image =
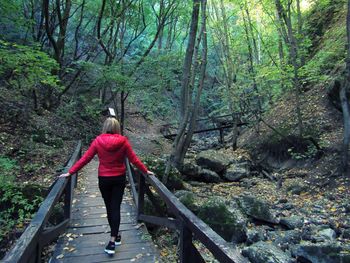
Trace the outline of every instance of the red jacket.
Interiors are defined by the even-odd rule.
[[[130,144],[127,138],[121,135],[117,134],[102,134],[94,139],[89,148],[80,159],[80,160],[75,163],[69,171],[70,174],[74,174],[78,171],[85,165],[97,154],[99,159],[98,176],[119,176],[125,174],[126,170],[125,163],[125,157],[127,157],[131,163],[135,165],[142,173],[147,173],[148,170],[145,165],[141,162],[132,149]]]

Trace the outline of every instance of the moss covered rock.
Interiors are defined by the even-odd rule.
[[[212,198],[207,202],[199,208],[198,218],[199,217],[227,241],[231,242],[232,241],[236,243],[244,242],[247,236],[246,222],[243,218],[235,213],[229,211],[224,202],[217,198]]]
[[[242,252],[243,255],[249,258],[249,260],[253,263],[291,263],[292,261],[291,257],[286,253],[276,246],[272,244],[261,241],[256,243],[255,243],[249,247],[244,249]]]
[[[207,169],[220,173],[225,171],[231,160],[231,156],[225,154],[214,150],[206,150],[208,151],[203,151],[198,154],[196,159],[196,163],[203,168]]]
[[[243,196],[237,199],[238,204],[244,213],[253,218],[259,220],[267,222],[276,224],[280,221],[271,213],[269,205],[265,202],[252,196]]]

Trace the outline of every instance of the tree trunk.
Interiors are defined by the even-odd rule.
[[[191,77],[191,71],[194,51],[196,39],[198,24],[200,0],[193,0],[193,5],[189,37],[185,56],[183,69],[181,91],[180,114],[180,124],[178,129],[177,134],[173,143],[173,148],[171,153],[163,176],[162,181],[166,184],[168,180],[168,176],[172,166],[177,167],[181,166],[181,163],[178,162],[181,161],[181,154],[179,150],[179,145],[182,145],[184,141],[183,137],[185,134],[190,114],[190,109],[191,109],[189,101],[190,99],[189,93]]]
[[[179,144],[179,153],[176,157],[175,162],[181,167],[182,167],[186,153],[190,145],[196,126],[196,122],[200,103],[200,99],[204,84],[206,74],[207,58],[207,43],[206,20],[206,0],[202,0],[201,7],[201,17],[202,23],[200,35],[198,42],[202,40],[202,48],[201,63],[199,80],[194,104],[192,108],[192,112],[188,127],[187,133],[183,141],[183,145]],[[194,71],[193,74],[197,74]]]
[[[196,37],[198,25],[198,21],[199,11],[200,0],[193,0],[193,8],[190,29],[189,38],[187,47],[185,57],[181,87],[181,94],[180,113],[181,119],[184,119],[189,103],[189,85],[191,77],[190,75],[192,63]]]
[[[348,5],[346,25],[347,33],[347,44],[346,49],[347,49],[346,72],[345,80],[340,89],[340,97],[343,115],[344,128],[343,143],[342,148],[341,169],[343,174],[346,175],[348,171],[349,148],[350,138],[350,107],[347,95],[350,89],[350,0],[348,0]]]

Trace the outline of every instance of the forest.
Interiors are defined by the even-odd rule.
[[[182,203],[223,238],[235,246],[252,262],[278,262],[323,263],[350,262],[350,185],[349,170],[350,116],[350,0],[97,0],[0,0],[0,259],[4,257],[29,224],[74,148],[77,140],[83,140],[84,150],[99,133],[108,108],[113,108],[121,125],[121,133],[129,138],[138,156],[175,195]],[[159,249],[163,262],[178,262],[177,232],[166,228],[147,225],[152,239]],[[53,243],[44,253],[42,262],[48,262],[55,248]],[[217,262],[204,247],[202,253],[206,262]],[[156,214],[152,207],[147,207],[149,214]],[[63,212],[57,209],[56,216]]]

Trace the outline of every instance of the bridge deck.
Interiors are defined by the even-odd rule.
[[[97,179],[97,161],[93,160],[83,171],[79,176],[78,190],[74,197],[72,211],[72,219],[71,224],[64,235],[59,238],[55,251],[50,262],[82,262],[86,263],[99,262],[140,262],[144,263],[149,262],[160,262],[159,256],[159,252],[151,240],[144,227],[136,222],[136,211],[128,188],[126,188],[121,210],[121,220],[120,231],[122,238],[122,245],[116,247],[116,252],[114,256],[108,256],[104,251],[110,236],[110,230],[107,219],[106,210],[98,188]]]

